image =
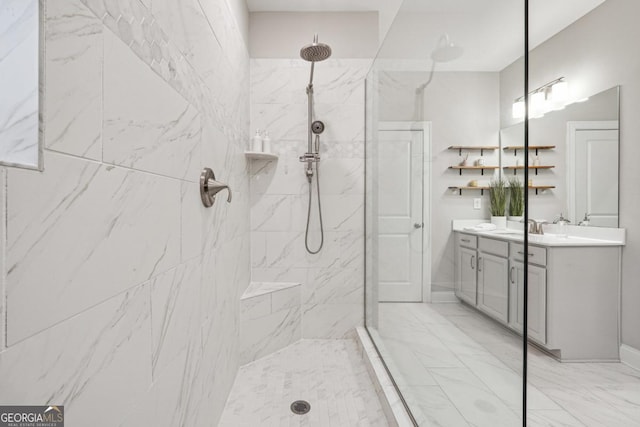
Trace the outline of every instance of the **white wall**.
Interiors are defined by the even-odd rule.
[[[340,338],[363,323],[363,261],[364,105],[364,77],[369,64],[368,60],[327,60],[317,65],[314,80],[316,118],[325,122],[325,131],[321,136],[320,189],[324,227],[324,247],[318,255],[307,254],[304,245],[309,185],[304,172],[304,165],[297,158],[307,150],[307,110],[305,88],[309,73],[308,64],[301,60],[281,60],[260,59],[251,61],[252,95],[251,128],[267,129],[272,139],[272,150],[279,155],[278,162],[257,161],[252,164],[251,175],[252,281],[298,281],[302,283],[303,325],[302,334],[303,338]],[[319,242],[317,208],[313,202],[310,246],[315,249]],[[317,200],[314,178],[314,201]]]
[[[299,49],[312,41],[312,30],[306,31],[303,41],[294,49],[275,43],[270,55],[287,59],[251,59],[251,130],[268,130],[272,139],[272,150],[280,156],[277,162],[256,161],[252,164],[251,177],[252,281],[297,281],[302,283],[302,338],[340,338],[352,332],[355,327],[363,324],[364,260],[364,80],[372,59],[331,58],[316,64],[314,73],[315,119],[324,121],[326,128],[321,136],[320,189],[325,236],[323,249],[315,256],[305,251],[305,232],[309,185],[298,157],[307,151],[307,97],[305,89],[308,83],[310,64],[298,57]],[[252,41],[259,40],[269,45],[274,36],[269,26],[253,24],[264,18],[265,14],[252,14]],[[349,45],[360,43],[351,36],[341,35],[332,43],[332,34],[324,31],[319,39],[331,44],[334,52],[344,52]],[[319,242],[317,207],[313,204],[310,246],[315,249]],[[377,33],[377,20],[370,23],[369,32]],[[269,14],[267,22],[272,22],[277,14]],[[261,51],[256,46],[252,46],[251,52]],[[340,14],[332,14],[333,18],[341,20]],[[314,202],[316,197],[314,177]]]
[[[250,17],[250,54],[252,58],[299,58],[300,48],[313,42],[314,33],[317,33],[319,42],[329,44],[332,48],[332,58],[374,58],[378,48],[378,12],[251,12]]]
[[[248,136],[249,98],[249,57],[238,22],[246,21],[241,8],[231,8],[227,2],[209,2],[68,0],[46,3],[45,145],[44,172],[2,168],[2,248],[6,259],[2,269],[6,324],[0,337],[0,404],[64,404],[68,425],[216,425],[238,368],[239,297],[249,282],[249,203],[248,168],[242,152]],[[221,181],[228,182],[234,191],[233,204],[219,202],[211,209],[203,208],[198,191],[199,172],[204,165],[212,167]],[[106,417],[95,416],[106,407],[119,408]]]
[[[428,71],[389,71],[380,73],[379,121],[408,121],[423,120],[432,122],[431,159],[431,208],[432,268],[431,282],[433,292],[453,289],[453,239],[451,235],[451,220],[461,218],[489,218],[488,203],[488,192],[481,196],[479,191],[466,191],[461,195],[453,194],[446,188],[450,186],[466,185],[472,179],[478,180],[479,185],[487,184],[493,174],[486,170],[484,176],[477,172],[463,172],[462,176],[448,167],[459,163],[461,159],[457,151],[446,149],[453,145],[498,145],[499,121],[498,73],[452,72],[436,72],[431,82],[422,95],[416,93],[415,89],[428,80]],[[498,165],[499,150],[483,153],[487,165]],[[482,198],[482,210],[473,209],[473,198]],[[480,152],[470,152],[469,160],[480,158]]]
[[[530,87],[534,88],[563,75],[570,83],[576,99],[591,95],[616,85],[621,85],[620,121],[620,227],[627,229],[627,245],[623,248],[622,276],[622,343],[640,349],[640,312],[637,308],[637,303],[640,299],[639,267],[637,261],[640,257],[640,225],[637,220],[640,203],[639,193],[636,188],[638,179],[637,160],[640,156],[640,146],[636,143],[640,138],[640,122],[636,119],[640,111],[640,57],[636,43],[640,38],[640,28],[636,22],[640,12],[640,3],[629,0],[609,0],[593,11],[533,51],[530,56]],[[513,64],[501,73],[502,125],[508,124],[512,99],[520,95],[522,85],[509,85],[521,71],[521,65]]]

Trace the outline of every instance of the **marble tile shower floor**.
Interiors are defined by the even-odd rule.
[[[219,427],[308,426],[328,427],[381,426],[388,425],[357,344],[352,340],[301,340],[277,352],[246,365],[240,368],[219,423]],[[311,404],[311,411],[304,415],[296,415],[290,411],[291,402],[304,399]]]
[[[522,353],[520,337],[467,306],[461,304],[381,303],[379,313],[380,329],[371,333],[420,426],[464,426],[511,427],[521,425],[521,391]],[[528,426],[631,427],[640,426],[640,372],[620,363],[560,363],[534,347],[529,345]]]

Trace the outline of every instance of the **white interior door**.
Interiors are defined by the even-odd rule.
[[[611,171],[618,171],[618,130],[577,130],[575,138],[575,213],[577,218],[583,218],[585,213],[589,216],[590,225],[604,227],[618,227],[618,174]]]
[[[377,189],[378,195],[378,267],[379,302],[422,302],[423,210],[423,130],[380,130],[379,137]]]

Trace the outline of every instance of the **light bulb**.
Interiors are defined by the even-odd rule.
[[[519,119],[524,118],[525,114],[525,105],[524,100],[517,100],[513,103],[512,108],[512,117],[516,119]]]
[[[541,91],[540,92],[536,92],[531,96],[530,107],[530,118],[538,118],[543,116],[545,111],[545,106],[546,102],[545,97],[545,93]]]
[[[569,91],[568,87],[568,83],[565,81],[560,81],[554,84],[553,84],[551,89],[552,95],[552,100],[556,103],[567,103]]]
[[[550,108],[554,110],[561,110],[566,106],[569,96],[568,83],[565,81],[559,81],[551,86]]]

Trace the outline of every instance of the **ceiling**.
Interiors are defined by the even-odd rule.
[[[376,11],[389,14],[390,4],[402,5],[385,38],[379,53],[380,58],[397,58],[413,60],[428,60],[430,53],[435,47],[442,34],[447,33],[453,42],[464,48],[464,54],[457,60],[447,63],[438,64],[438,70],[500,71],[521,56],[523,47],[523,21],[524,9],[522,1],[508,0],[403,0],[307,0],[246,0],[250,12],[308,12],[349,11]],[[606,0],[531,0],[529,13],[530,47],[535,47],[580,18]]]
[[[400,4],[400,0],[301,0],[246,0],[247,5],[250,12],[320,12],[343,11],[377,11],[383,8],[387,4],[395,2]]]

